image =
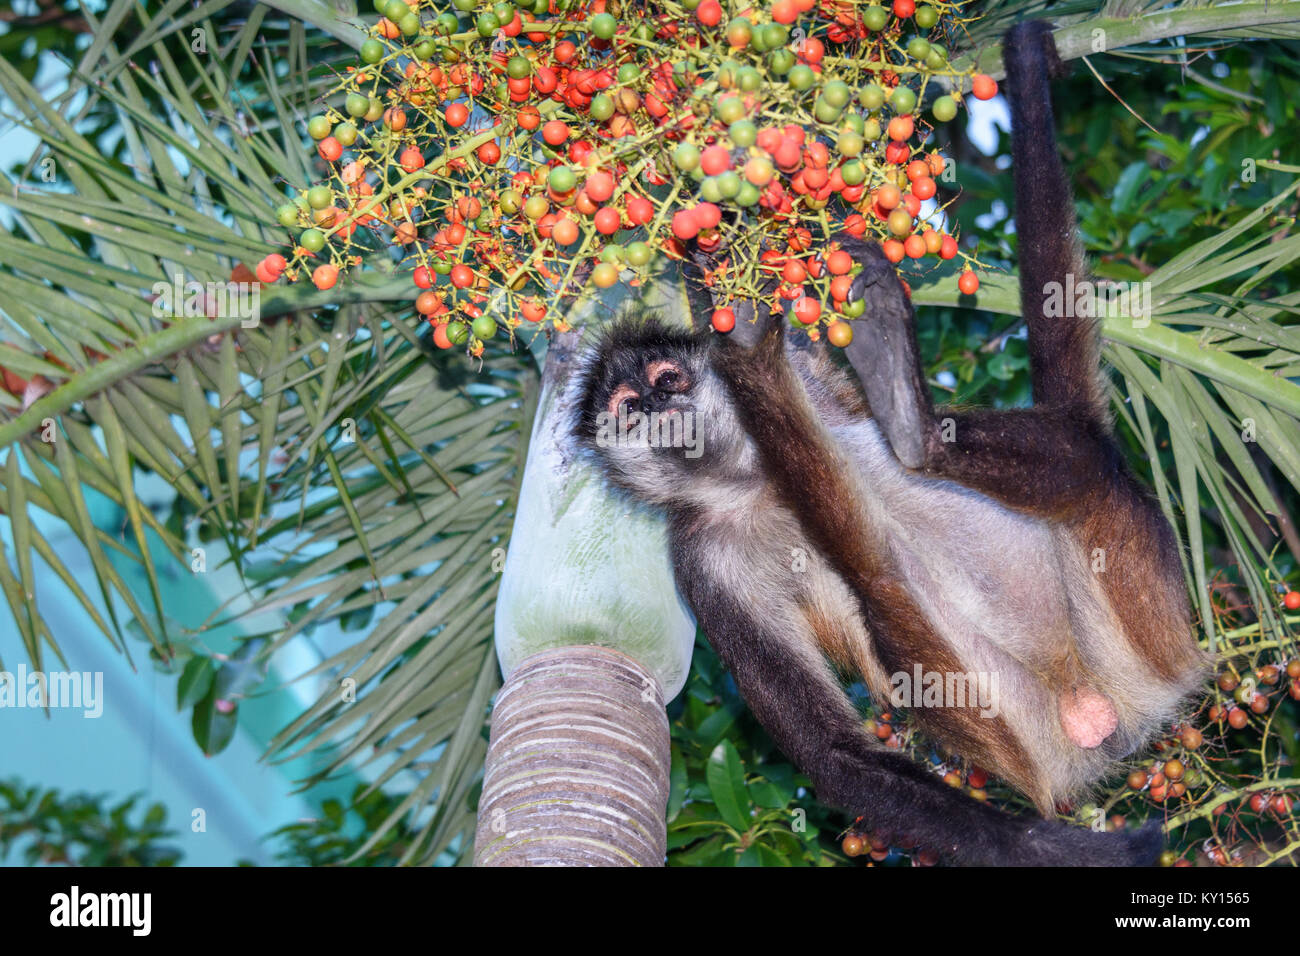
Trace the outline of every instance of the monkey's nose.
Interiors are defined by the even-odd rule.
[[[643,398],[641,404],[641,411],[647,414],[661,410],[669,403],[671,396],[667,391],[661,390],[655,390],[646,394]]]

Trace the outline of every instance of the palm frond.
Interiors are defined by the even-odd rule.
[[[378,269],[326,294],[306,286],[261,288],[259,324],[232,307],[211,315],[156,309],[150,297],[179,283],[226,283],[235,267],[272,252],[270,212],[284,197],[283,178],[302,187],[309,176],[288,95],[259,112],[238,96],[245,78],[307,97],[314,86],[306,68],[279,76],[256,57],[257,18],[222,48],[196,58],[179,32],[154,17],[124,50],[105,40],[73,78],[117,115],[127,162],[116,162],[8,64],[0,64],[0,91],[55,161],[59,181],[42,187],[0,178],[16,228],[0,237],[0,274],[10,294],[0,304],[1,365],[35,384],[24,399],[0,391],[0,502],[13,524],[13,560],[0,560],[0,583],[32,662],[59,651],[35,598],[34,577],[48,565],[115,645],[125,649],[127,624],[146,635],[163,661],[193,629],[282,615],[286,625],[270,634],[252,634],[262,659],[327,623],[357,640],[328,650],[313,674],[328,674],[330,690],[273,741],[273,750],[316,755],[317,780],[348,764],[373,766],[374,787],[414,770],[419,781],[402,809],[420,819],[421,833],[407,859],[422,862],[465,847],[474,823],[466,798],[482,765],[487,705],[499,679],[491,634],[496,581],[491,555],[507,539],[535,399],[531,358],[492,348],[479,369],[444,354],[437,366],[409,323],[410,284]],[[162,605],[162,578],[190,571],[192,550],[205,527],[218,536],[212,547],[240,574],[245,590],[211,621],[177,623]],[[96,582],[77,582],[26,513],[43,510],[72,528],[90,558]],[[179,524],[154,513],[137,491],[143,469],[173,486],[189,522]],[[104,494],[122,516],[120,529],[97,527],[89,495]],[[125,24],[127,4],[115,3],[100,24]],[[209,3],[184,18],[199,24]],[[400,301],[407,315],[386,311]]]

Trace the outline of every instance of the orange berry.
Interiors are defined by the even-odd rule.
[[[696,10],[696,17],[703,25],[712,27],[720,23],[722,16],[722,9],[718,0],[703,0]]]
[[[546,143],[553,146],[557,146],[561,144],[568,138],[569,132],[569,128],[563,121],[557,120],[552,120],[544,124],[542,128],[542,136]]]
[[[454,128],[458,128],[464,125],[469,119],[469,109],[462,103],[456,102],[448,106],[445,111],[444,117],[447,123]]]
[[[734,310],[724,307],[715,310],[712,315],[711,319],[711,323],[714,329],[720,333],[726,333],[731,331],[735,325],[735,319]]]
[[[979,289],[979,282],[978,278],[973,271],[967,269],[960,276],[958,282],[959,289],[963,294],[972,295]]]
[[[318,145],[318,152],[321,157],[327,161],[332,162],[337,161],[341,156],[343,151],[343,147],[335,137],[330,136],[321,140]]]
[[[796,320],[805,325],[811,325],[818,321],[821,311],[821,303],[815,298],[806,294],[795,300],[794,313]]]
[[[910,139],[914,132],[914,122],[910,114],[893,118],[887,126],[887,134],[889,139],[900,142]]]
[[[321,290],[327,290],[331,288],[336,284],[339,271],[337,267],[331,264],[323,264],[316,267],[312,275],[312,281],[317,288]]]
[[[556,220],[552,230],[552,237],[557,244],[568,246],[578,239],[579,230],[576,222],[566,216]]]
[[[845,250],[835,250],[826,257],[826,265],[829,272],[833,275],[839,276],[846,275],[851,270],[853,263],[852,257]]]
[[[988,100],[992,98],[997,94],[998,88],[996,81],[990,76],[983,74],[977,74],[972,79],[972,93],[976,99],[983,100]]]

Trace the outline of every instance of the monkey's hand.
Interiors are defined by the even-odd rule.
[[[763,280],[756,299],[741,298],[723,301],[714,296],[706,276],[721,265],[726,256],[727,245],[705,252],[694,238],[685,242],[686,254],[683,269],[694,325],[697,331],[709,330],[713,311],[724,306],[732,309],[735,316],[735,326],[725,337],[746,349],[757,345],[772,323],[773,315],[770,305],[780,280],[773,274]],[[724,224],[734,229],[738,215],[724,210]]]

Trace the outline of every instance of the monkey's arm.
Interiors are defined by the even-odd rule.
[[[785,622],[760,614],[755,605],[737,600],[736,582],[712,580],[713,569],[696,557],[710,552],[709,547],[676,547],[678,585],[723,662],[727,665],[749,707],[783,752],[813,780],[819,799],[862,818],[868,826],[908,837],[960,863],[979,865],[1131,865],[1152,863],[1161,843],[1159,826],[1136,832],[1101,833],[1036,818],[1011,816],[963,795],[904,756],[881,749],[862,729],[860,720],[822,658],[806,622]]]

